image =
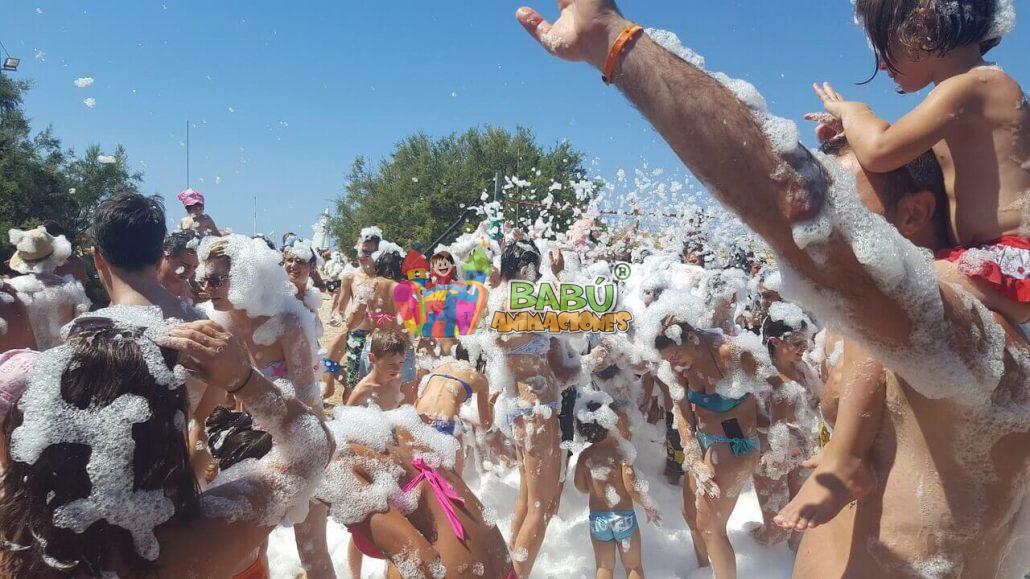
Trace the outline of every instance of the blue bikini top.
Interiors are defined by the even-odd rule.
[[[716,413],[723,413],[728,412],[746,400],[752,394],[748,394],[739,398],[730,398],[724,397],[718,394],[706,394],[687,389],[687,397],[690,402],[696,405]]]
[[[466,395],[466,400],[470,399],[473,395],[473,390],[471,386],[465,381],[459,378],[450,375],[444,374],[437,374],[435,373],[430,376],[435,377],[439,377],[449,379],[460,383],[463,387],[465,391]]]

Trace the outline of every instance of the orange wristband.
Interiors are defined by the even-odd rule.
[[[607,56],[603,72],[602,80],[609,85],[613,82],[615,70],[620,56],[630,41],[639,33],[644,29],[640,26],[635,24],[631,24],[618,36],[611,48]]]

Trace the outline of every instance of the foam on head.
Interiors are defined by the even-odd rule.
[[[90,495],[57,507],[53,514],[53,525],[81,533],[98,520],[123,528],[131,534],[136,551],[143,559],[156,560],[160,549],[153,529],[175,515],[175,505],[161,490],[134,490],[134,452],[133,425],[148,421],[153,415],[147,398],[132,394],[123,394],[102,408],[92,406],[82,409],[66,401],[62,394],[62,378],[73,362],[74,348],[70,345],[61,345],[42,353],[30,377],[29,386],[17,405],[23,414],[23,422],[11,435],[11,457],[20,462],[33,465],[48,447],[61,443],[81,444],[91,448],[85,471],[90,481]],[[96,312],[92,316],[109,317],[115,322],[115,329],[147,327],[143,336],[135,339],[150,371],[159,383],[173,390],[185,386],[185,370],[179,365],[173,372],[167,369],[161,352],[148,333],[159,331],[161,321],[147,308],[117,306]]]

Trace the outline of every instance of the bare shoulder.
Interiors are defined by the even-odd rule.
[[[998,66],[981,66],[973,69],[963,74],[957,75],[942,82],[929,93],[927,100],[939,99],[960,104],[978,102],[985,106],[997,103],[1003,103],[1007,105],[1018,105],[1024,98],[1023,89],[1016,80]]]

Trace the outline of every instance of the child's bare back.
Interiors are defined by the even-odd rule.
[[[1007,236],[1026,236],[1030,209],[1026,204],[1030,192],[1030,107],[1021,86],[997,66],[979,66],[944,81],[931,92],[925,104],[933,104],[930,100],[943,100],[955,116],[955,121],[945,133],[944,140],[933,146],[944,174],[946,190],[949,196],[953,238],[959,246],[972,247],[986,244]]]
[[[607,441],[592,445],[581,453],[579,460],[589,474],[587,485],[589,497],[589,506],[591,511],[624,511],[633,510],[633,500],[625,481],[624,470],[626,463],[617,444]]]

